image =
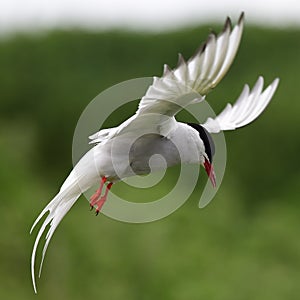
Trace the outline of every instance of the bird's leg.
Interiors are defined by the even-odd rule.
[[[97,191],[91,196],[90,201],[90,206],[92,210],[93,208],[96,203],[101,197],[102,190],[104,185],[107,180],[107,178],[106,177],[102,177],[101,182],[100,180],[100,185]]]
[[[113,184],[111,181],[106,187],[105,194],[100,199],[96,201],[95,205],[97,205],[96,213],[96,217],[99,213],[99,212],[104,204],[107,198],[108,193],[111,188]]]

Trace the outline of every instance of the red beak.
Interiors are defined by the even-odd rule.
[[[205,159],[204,166],[207,174],[214,188],[216,187],[216,178],[213,166],[207,159]]]

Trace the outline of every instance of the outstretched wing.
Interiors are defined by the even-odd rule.
[[[166,65],[164,65],[164,72],[162,78],[155,77],[152,85],[150,86],[145,95],[141,100],[137,111],[137,115],[148,113],[156,113],[169,116],[173,116],[184,107],[191,103],[200,102],[203,98],[193,99],[192,97],[184,97],[184,95],[193,92],[204,96],[217,85],[227,72],[233,61],[240,43],[243,27],[244,14],[242,13],[237,25],[231,31],[231,20],[227,18],[223,31],[218,35],[211,33],[206,41],[195,54],[186,62],[180,53],[179,56],[178,65],[173,71]]]
[[[103,142],[103,136],[110,138],[126,133],[135,131],[145,127],[149,132],[156,133],[166,136],[176,128],[175,114],[188,105],[194,103],[200,102],[204,99],[206,94],[215,87],[226,74],[236,54],[241,38],[243,28],[244,14],[242,13],[237,24],[233,29],[229,18],[226,20],[223,31],[218,35],[211,33],[206,41],[194,55],[186,62],[181,55],[179,55],[178,66],[172,70],[165,64],[162,78],[154,77],[153,83],[148,89],[140,101],[138,109],[133,116],[107,135],[107,132],[99,131],[100,139],[97,137],[97,133],[91,136],[91,143]]]
[[[244,126],[250,123],[256,119],[263,111],[269,103],[277,88],[280,79],[276,78],[263,92],[264,79],[260,76],[251,91],[249,86],[245,85],[244,89],[237,100],[233,106],[229,102],[224,109],[215,119],[209,117],[206,122],[202,125],[208,132],[213,133],[217,133],[223,130],[233,130],[240,127]]]

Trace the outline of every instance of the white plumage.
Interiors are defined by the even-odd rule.
[[[45,228],[50,224],[43,251],[39,274],[49,242],[55,230],[62,219],[83,192],[87,190],[101,179],[100,193],[105,182],[110,182],[106,189],[106,194],[101,197],[96,193],[90,204],[100,210],[106,198],[108,191],[113,183],[124,178],[138,174],[145,174],[149,172],[148,159],[157,152],[166,158],[167,166],[183,163],[198,163],[204,166],[213,184],[215,184],[215,177],[212,166],[213,146],[209,133],[216,133],[222,130],[232,130],[250,123],[261,114],[270,101],[277,87],[279,80],[275,79],[272,84],[263,91],[263,78],[260,76],[252,90],[246,85],[240,96],[234,105],[228,104],[222,112],[214,119],[210,118],[202,125],[181,123],[176,121],[175,114],[188,105],[201,102],[209,92],[217,85],[227,72],[236,54],[241,39],[244,18],[243,13],[236,26],[232,30],[230,19],[227,19],[223,31],[218,35],[210,34],[206,42],[187,62],[179,55],[178,66],[173,71],[165,64],[162,78],[154,77],[153,83],[148,89],[145,95],[141,100],[137,111],[132,117],[117,127],[102,130],[90,136],[91,143],[96,145],[83,156],[66,179],[59,192],[40,214],[32,226],[31,232],[44,215],[49,212],[38,233],[34,244],[31,261],[31,268],[33,285],[36,293],[35,270],[35,258],[38,245]],[[128,153],[122,145],[130,144],[136,137],[140,137]],[[152,170],[158,170],[166,167],[156,164]],[[119,151],[113,151],[114,158],[111,156],[113,144],[121,146],[113,148]]]
[[[215,119],[209,118],[207,120],[203,125],[210,133],[217,133],[223,130],[233,130],[240,127],[244,126],[250,123],[256,119],[263,111],[269,103],[276,90],[279,83],[279,78],[276,79],[262,92],[264,82],[263,77],[260,76],[257,81],[255,85],[251,91],[248,85],[245,85],[244,89],[237,100],[233,106],[229,102],[224,109]]]

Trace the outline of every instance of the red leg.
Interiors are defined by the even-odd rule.
[[[96,217],[99,213],[99,212],[104,204],[107,198],[109,190],[110,190],[113,184],[113,183],[110,182],[107,186],[106,189],[104,196],[103,196],[94,204],[97,205],[96,213]]]
[[[104,185],[107,180],[107,178],[106,177],[102,177],[100,184],[100,186],[98,190],[91,196],[90,200],[90,204],[91,210],[99,199],[100,199],[102,191]]]

